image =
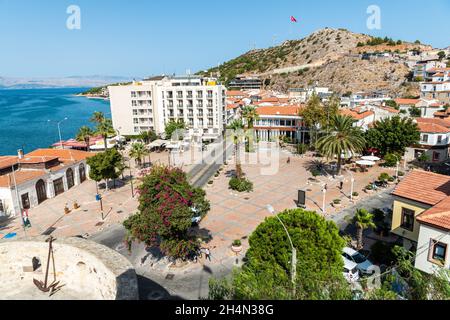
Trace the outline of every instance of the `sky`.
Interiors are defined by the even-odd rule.
[[[450,46],[449,0],[345,0],[224,0],[220,1],[208,0],[48,0],[0,0],[0,77],[54,77],[98,75],[140,77],[165,73],[185,74],[187,70],[194,72],[216,66],[253,48],[266,48],[289,39],[300,39],[321,28],[345,28],[351,31],[409,41],[419,40],[440,48]],[[378,5],[381,10],[381,30],[368,30],[366,22],[369,16],[366,11],[369,5]],[[70,15],[66,9],[71,5],[78,5],[81,13],[81,30],[71,30],[66,27],[66,22]],[[295,16],[299,23],[290,22],[290,16]]]

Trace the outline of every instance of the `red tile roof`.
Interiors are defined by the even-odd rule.
[[[431,123],[418,122],[418,125],[420,132],[425,133],[448,133],[450,132],[450,128],[445,127],[437,124]]]
[[[448,128],[450,128],[450,119],[429,118],[428,118],[416,118],[416,121],[419,123],[429,123],[439,125]]]
[[[399,105],[413,105],[417,104],[420,100],[418,99],[405,99],[399,98],[401,99],[395,99],[394,101]]]
[[[15,175],[15,181],[17,185],[19,185],[28,181],[36,179],[43,176],[47,174],[44,170],[19,170],[14,173]],[[0,176],[0,187],[9,187],[14,185],[13,175],[11,174],[8,174]]]
[[[349,116],[356,120],[361,120],[370,116],[374,115],[374,112],[369,110],[361,112],[357,109],[352,110],[348,109],[342,109],[341,108],[340,113],[345,116]]]
[[[76,162],[84,160],[95,155],[94,153],[76,150],[68,149],[38,149],[24,156],[24,158],[31,157],[57,157],[62,162]]]
[[[419,170],[414,170],[406,176],[404,180],[396,187],[392,194],[397,196],[415,201],[433,206],[437,204],[450,195],[450,176],[442,175],[430,172]]]
[[[302,106],[298,105],[296,106],[269,106],[259,107],[258,106],[257,111],[260,116],[265,115],[272,115],[277,116],[275,115],[294,116],[298,116]]]
[[[443,200],[433,207],[427,210],[418,216],[417,219],[419,222],[448,230],[450,230],[450,196]]]

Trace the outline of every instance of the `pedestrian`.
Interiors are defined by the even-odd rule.
[[[340,181],[340,190],[342,191],[343,190],[343,186],[344,182],[342,181]]]
[[[290,157],[288,157],[287,162],[287,164],[290,164],[291,160]]]
[[[211,254],[209,248],[206,248],[204,252],[205,252],[205,258],[209,260],[210,262],[211,260]]]
[[[326,192],[328,189],[328,188],[327,184],[325,184],[324,189]]]

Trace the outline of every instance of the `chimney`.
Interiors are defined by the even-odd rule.
[[[24,153],[22,149],[19,149],[18,152],[18,159],[20,160],[24,158]]]

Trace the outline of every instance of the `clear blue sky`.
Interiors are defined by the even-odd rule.
[[[225,0],[221,1],[205,0],[131,0],[0,0],[0,76],[27,76],[111,75],[139,77],[161,73],[184,73],[188,68],[194,72],[225,61],[249,50],[255,43],[258,48],[272,46],[275,34],[277,43],[290,39],[299,39],[318,29],[325,27],[346,28],[352,31],[410,41],[420,40],[436,47],[450,46],[450,1],[446,0],[314,0]],[[367,15],[366,10],[370,4],[380,5],[382,12],[382,29],[374,32],[366,28]],[[75,4],[81,8],[81,30],[70,31],[66,28],[67,6]],[[292,24],[289,19],[292,14],[299,20],[298,24]]]

